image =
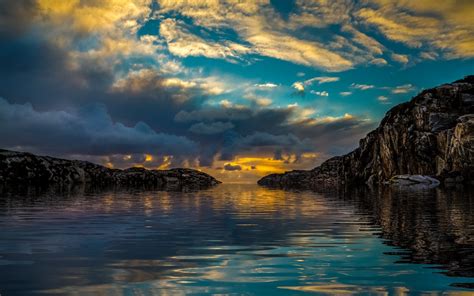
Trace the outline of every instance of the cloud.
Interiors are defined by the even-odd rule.
[[[294,8],[285,16],[276,11],[270,1],[160,1],[159,5],[150,5],[151,1],[50,1],[0,0],[0,93],[10,100],[1,106],[2,118],[19,118],[19,124],[13,128],[10,121],[2,123],[0,143],[48,153],[78,155],[82,158],[121,166],[137,164],[154,166],[171,165],[189,159],[188,165],[211,165],[219,156],[247,168],[231,158],[246,154],[261,157],[261,162],[253,164],[265,171],[265,158],[280,155],[279,169],[283,170],[290,154],[295,164],[306,155],[319,153],[324,156],[346,152],[374,125],[369,119],[351,114],[340,105],[323,106],[311,101],[289,106],[284,88],[272,82],[227,77],[219,68],[223,61],[214,61],[216,68],[200,67],[202,59],[185,57],[206,57],[236,63],[258,63],[264,56],[273,58],[299,65],[291,67],[290,74],[303,71],[309,74],[293,85],[302,93],[316,85],[339,81],[339,75],[321,74],[302,66],[320,69],[324,72],[342,71],[383,58],[396,61],[392,50],[378,41],[380,34],[368,35],[361,31],[371,25],[355,14],[367,5],[384,15],[383,6],[345,1],[294,1]],[[444,49],[421,42],[423,47],[401,52],[410,52],[409,59],[444,58],[450,47]],[[365,90],[376,86],[355,84],[352,88]],[[85,112],[84,107],[96,103],[104,104],[107,109],[95,105]],[[313,90],[315,95],[328,96],[327,91]],[[223,70],[232,72],[236,65],[229,65]],[[316,165],[312,160],[306,163],[307,167]],[[393,90],[400,93],[404,90],[400,87]],[[351,90],[339,94],[350,95]],[[331,35],[324,34],[330,28]],[[44,140],[37,135],[46,135]]]
[[[367,132],[375,127],[375,123],[368,118],[361,117],[348,114],[340,116],[325,116],[309,118],[294,123],[291,127],[292,133],[300,138],[306,138],[310,139],[311,144],[314,148],[312,152],[317,152],[329,155],[340,155],[348,152],[356,146],[357,141],[365,136]]]
[[[336,122],[347,121],[351,121],[357,118],[354,117],[354,116],[348,113],[343,114],[345,115],[339,116],[326,116],[308,119],[304,120],[304,123],[309,126],[332,123]]]
[[[303,92],[305,91],[305,87],[304,83],[300,82],[296,82],[292,84],[292,87],[298,92]]]
[[[391,54],[391,59],[395,61],[403,64],[407,64],[409,61],[409,59],[407,55],[398,54],[394,53]]]
[[[421,58],[429,60],[435,60],[440,56],[435,52],[421,52],[419,55]]]
[[[130,27],[121,29],[122,21],[128,22],[128,17],[145,17],[146,13],[141,14],[134,10],[134,5],[125,4],[118,8],[122,16],[117,19],[117,27],[109,26],[99,27],[92,32],[84,31],[68,22],[61,24],[57,20],[55,11],[49,16],[47,10],[40,12],[31,1],[0,1],[0,13],[11,10],[12,2],[24,14],[21,25],[17,22],[3,23],[5,31],[16,32],[14,26],[23,27],[17,34],[4,33],[0,29],[0,93],[12,103],[21,103],[30,102],[40,110],[72,108],[91,103],[98,102],[105,104],[114,118],[132,126],[142,119],[155,129],[159,129],[166,119],[175,116],[175,107],[196,105],[212,93],[216,93],[219,79],[214,79],[215,83],[206,78],[196,77],[189,79],[181,78],[182,81],[191,81],[197,84],[196,88],[166,87],[164,84],[169,75],[170,70],[183,71],[179,62],[163,58],[163,54],[155,52],[161,47],[153,41],[157,37],[146,35],[138,37],[131,31],[136,22],[129,22]],[[108,17],[108,14],[97,16],[94,9],[109,5],[111,1],[94,3],[87,1],[80,5],[82,9],[94,10],[90,17]],[[156,112],[165,108],[167,112]],[[100,57],[99,52],[107,56]],[[28,87],[23,86],[28,80]],[[89,17],[84,12],[83,17]],[[144,12],[149,11],[146,6]],[[142,48],[143,43],[147,49]],[[138,2],[128,1],[133,4]]]
[[[316,77],[309,79],[305,81],[304,82],[305,85],[311,85],[313,82],[317,81],[319,85],[320,84],[332,82],[336,82],[340,80],[340,78],[338,77],[320,76],[322,77]]]
[[[31,28],[31,18],[35,15],[36,6],[33,0],[19,0],[15,1],[11,0],[5,0],[0,3],[0,35],[12,37],[13,36],[17,36],[24,33],[26,31]]]
[[[377,99],[381,104],[392,104],[389,102],[389,98],[385,96],[378,96]]]
[[[242,169],[243,168],[239,165],[234,165],[230,163],[226,163],[223,167],[224,170],[229,171],[241,171]]]
[[[191,78],[186,80],[176,77],[165,77],[164,74],[154,69],[145,69],[147,68],[128,72],[126,76],[115,81],[110,88],[110,92],[117,93],[140,94],[140,93],[161,91],[164,89],[168,90],[171,97],[178,101],[185,101],[189,99],[194,95],[198,94],[205,95],[218,95],[224,93],[226,86],[215,77],[207,77]]]
[[[273,83],[265,83],[263,84],[254,84],[255,87],[260,88],[265,88],[263,89],[268,88],[274,88],[278,87],[278,85]]]
[[[344,71],[357,65],[370,63],[380,66],[387,64],[382,54],[392,54],[392,49],[382,43],[379,37],[370,35],[361,30],[370,31],[375,29],[387,39],[398,42],[414,51],[424,51],[435,52],[445,59],[474,57],[474,39],[472,15],[474,11],[474,5],[469,1],[445,1],[436,5],[427,0],[418,1],[370,0],[361,2],[341,1],[314,1],[300,0],[294,1],[290,12],[284,17],[272,6],[271,1],[264,0],[248,2],[237,2],[232,0],[216,1],[196,1],[176,0],[174,1],[160,1],[159,15],[168,15],[172,12],[181,14],[196,24],[217,33],[230,28],[238,35],[236,44],[243,46],[253,54],[275,58],[329,71]],[[324,39],[306,34],[308,28],[323,32],[331,27],[331,37]],[[405,63],[405,57],[390,56],[396,63]]]
[[[61,25],[62,27],[69,26],[72,31],[83,33],[95,32],[98,30],[106,31],[129,30],[133,32],[137,31],[139,25],[137,20],[144,18],[151,12],[150,4],[152,0],[123,0],[101,1],[89,1],[85,2],[75,1],[63,1],[41,0],[36,1],[39,14],[47,16],[49,21],[57,25]]]
[[[34,13],[27,18],[35,29],[30,32],[39,36],[53,45],[68,52],[69,68],[81,68],[83,63],[90,62],[95,62],[98,66],[112,70],[114,65],[120,63],[123,59],[141,56],[146,56],[158,63],[164,60],[163,56],[156,51],[161,48],[156,42],[156,36],[145,36],[137,37],[137,32],[152,11],[152,0],[129,0],[93,1],[69,1],[37,0],[32,4],[22,0],[24,6],[35,6]],[[12,0],[6,0],[8,4]]]
[[[402,43],[414,49],[421,48],[429,48],[434,51],[441,52],[445,58],[462,58],[474,56],[474,34],[471,28],[474,24],[472,17],[474,10],[474,4],[469,1],[445,1],[434,6],[431,1],[407,1],[375,0],[372,7],[365,7],[358,10],[354,14],[357,19],[373,27],[383,34],[389,39],[395,41]]]
[[[289,61],[294,63],[323,69],[331,72],[335,72],[347,70],[353,67],[354,63],[337,53],[325,48],[321,43],[299,39],[292,36],[272,31],[258,31],[258,28],[253,27],[247,34],[246,41],[252,44],[255,51],[261,55],[283,60]]]
[[[244,96],[244,98],[249,100],[254,103],[258,106],[261,107],[265,107],[270,106],[273,102],[273,100],[267,97],[257,95],[253,93],[246,93]]]
[[[252,115],[252,111],[248,108],[237,108],[231,105],[229,101],[225,101],[229,103],[226,108],[216,108],[218,107],[210,108],[205,108],[196,110],[188,111],[182,110],[176,114],[175,119],[176,122],[210,121],[221,120],[244,120],[250,118]]]
[[[210,134],[208,139],[200,138],[201,145],[203,145],[203,151],[213,151],[212,155],[220,155],[219,159],[231,161],[238,155],[272,155],[279,149],[283,155],[301,155],[306,152],[327,151],[334,149],[333,142],[342,147],[352,147],[351,141],[356,142],[372,125],[367,119],[348,114],[337,116],[317,116],[315,108],[301,107],[297,103],[287,107],[255,108],[232,105],[227,107],[211,106],[202,106],[200,110],[179,111],[175,117],[176,123],[192,125],[202,123],[208,125],[217,121],[230,122],[235,126],[219,134]]]
[[[352,36],[352,41],[353,43],[361,45],[364,49],[368,51],[374,55],[381,55],[386,50],[385,46],[380,43],[380,42],[364,33],[356,29],[353,25],[349,24],[344,24],[346,25],[342,26],[342,31],[350,33]]]
[[[311,93],[316,95],[321,96],[328,97],[329,95],[330,94],[326,91],[311,91]]]
[[[304,96],[306,88],[307,87],[312,85],[313,83],[318,82],[318,84],[328,83],[333,82],[337,82],[341,78],[337,77],[322,76],[320,77],[314,77],[310,79],[308,79],[304,81],[298,81],[293,83],[292,86],[296,91],[297,94],[302,95]],[[326,93],[328,92],[323,92]]]
[[[228,140],[227,145],[224,146],[221,152],[221,160],[232,160],[240,151],[255,152],[267,152],[279,150],[288,153],[293,153],[300,154],[307,151],[311,151],[310,141],[307,139],[302,140],[293,134],[282,134],[276,135],[265,132],[255,132],[245,136],[241,136],[237,134],[227,134]]]
[[[269,106],[274,102],[271,99],[263,97],[258,97],[260,98],[256,98],[255,101],[257,105],[263,107]]]
[[[362,90],[365,90],[372,89],[376,86],[373,85],[361,84],[352,83],[351,86],[351,88]]]
[[[411,84],[407,84],[403,85],[397,86],[391,89],[391,92],[394,94],[402,94],[410,92],[415,90],[415,87]]]
[[[231,0],[219,2],[207,2],[181,1],[161,1],[159,14],[165,14],[171,11],[176,11],[187,17],[192,18],[194,24],[216,32],[220,27],[232,28],[243,42],[229,44],[204,39],[195,35],[190,36],[188,31],[184,31],[181,26],[176,26],[176,20],[166,22],[163,31],[171,52],[181,56],[198,55],[216,57],[234,57],[238,54],[246,54],[251,53],[274,58],[330,71],[340,71],[352,68],[354,63],[349,59],[327,47],[324,43],[296,37],[286,30],[289,27],[284,25],[277,12],[275,12],[268,1],[259,1],[240,3]],[[183,41],[178,41],[177,36]]]
[[[196,56],[204,56],[210,58],[231,59],[238,59],[243,54],[251,53],[251,49],[241,44],[228,41],[216,42],[204,39],[192,33],[186,29],[184,22],[173,19],[166,19],[160,22],[160,34],[165,40],[169,50],[173,55],[181,57]]]
[[[224,99],[220,101],[219,104],[221,107],[226,108],[230,108],[234,107],[234,104],[230,101],[226,99]]]
[[[204,123],[197,123],[192,125],[188,130],[194,133],[199,134],[209,135],[218,134],[230,129],[234,128],[234,124],[230,122],[222,122],[216,121],[218,122],[213,122],[208,124]]]
[[[36,110],[29,104],[11,104],[4,99],[0,99],[0,137],[2,146],[11,148],[18,147],[33,151],[53,152],[60,155],[75,154],[104,155],[114,154],[151,153],[162,155],[193,156],[197,151],[197,144],[187,138],[163,133],[157,133],[144,122],[139,122],[134,127],[129,127],[121,123],[113,121],[104,106],[94,105],[80,109],[76,112],[56,111],[41,112]]]
[[[376,58],[372,60],[371,59],[370,64],[371,64],[379,66],[387,65],[388,64],[386,60],[382,58]]]

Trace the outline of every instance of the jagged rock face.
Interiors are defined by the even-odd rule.
[[[331,186],[335,184],[354,184],[367,183],[374,184],[384,182],[396,175],[425,175],[435,177],[445,183],[466,183],[474,186],[474,76],[469,76],[464,79],[432,89],[424,91],[408,102],[396,106],[387,112],[379,127],[370,133],[360,141],[358,148],[346,155],[329,159],[320,166],[310,171],[299,171],[269,175],[258,181],[259,185],[292,187],[295,183],[302,187],[319,186]]]
[[[67,160],[44,156],[38,156],[28,153],[17,152],[5,150],[0,150],[0,183],[7,184],[15,183],[28,184],[65,184],[69,185],[78,184],[105,185],[115,185],[138,186],[147,185],[172,189],[184,187],[188,187],[203,188],[212,186],[221,182],[207,174],[191,169],[149,170],[142,168],[131,168],[124,170],[112,169],[88,162],[75,160]]]

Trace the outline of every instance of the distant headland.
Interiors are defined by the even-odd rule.
[[[0,149],[0,183],[5,184],[40,185],[66,185],[87,184],[96,186],[109,185],[140,186],[151,186],[168,189],[179,188],[183,187],[201,189],[213,186],[222,183],[213,177],[205,173],[192,169],[179,168],[167,170],[151,170],[136,167],[123,170],[109,168],[85,161],[75,160],[69,160],[45,156],[40,156],[24,152],[18,152]]]

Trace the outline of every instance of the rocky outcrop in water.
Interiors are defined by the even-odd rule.
[[[140,186],[146,185],[169,189],[182,187],[201,188],[209,187],[221,183],[211,176],[197,170],[180,168],[167,170],[149,170],[142,168],[131,168],[123,170],[110,168],[84,161],[74,160],[68,160],[45,156],[39,156],[28,153],[0,150],[0,184],[28,184],[47,185],[60,184],[64,185],[87,184],[100,186],[105,185]]]
[[[421,92],[410,101],[396,106],[387,112],[379,127],[360,140],[359,147],[344,156],[333,157],[311,171],[294,171],[281,174],[273,174],[260,179],[257,184],[267,186],[290,187],[310,187],[359,184],[376,184],[386,182],[396,175],[423,175],[433,177],[445,184],[465,184],[474,185],[474,76],[468,76],[461,80]]]
[[[439,180],[428,176],[418,175],[397,175],[392,177],[389,181],[390,184],[395,186],[402,187],[406,189],[428,189],[436,187],[440,184]]]

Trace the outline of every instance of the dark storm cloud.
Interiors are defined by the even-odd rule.
[[[277,149],[274,153],[273,159],[276,160],[282,160],[283,158],[282,152],[281,149]]]
[[[233,124],[229,122],[221,122],[217,121],[219,122],[213,122],[208,124],[204,123],[197,123],[192,125],[189,129],[192,133],[206,135],[219,134],[227,130],[234,128],[234,124]]]
[[[219,107],[208,107],[210,108],[198,109],[200,110],[185,111],[183,110],[176,114],[175,119],[176,122],[188,122],[203,121],[226,120],[245,120],[249,119],[252,115],[252,110],[249,108],[237,108],[233,107],[229,108]]]
[[[211,123],[218,120],[221,121],[228,121],[235,125],[234,130],[240,134],[244,134],[244,135],[258,131],[270,131],[280,135],[281,132],[280,127],[292,116],[294,111],[289,108],[279,108],[257,109],[250,108],[250,107],[239,106],[237,107],[202,107],[202,108],[190,111],[179,111],[174,118],[176,123],[191,123],[196,122]]]
[[[67,51],[48,39],[48,34],[44,34],[45,28],[36,22],[38,18],[37,14],[39,10],[36,6],[36,1],[18,0],[2,0],[0,4],[0,95],[12,102],[21,103],[29,102],[41,110],[46,110],[52,108],[58,108],[86,102],[93,97],[98,98],[103,92],[103,88],[112,81],[113,75],[110,70],[105,68],[98,63],[92,62],[83,62],[80,68],[73,69],[69,61],[70,55]]]
[[[36,9],[35,1],[31,0],[2,0],[0,3],[0,35],[2,36],[17,35],[29,29],[31,22],[30,20],[35,13]]]
[[[90,155],[146,153],[172,154],[176,156],[173,160],[180,160],[182,156],[195,157],[198,153],[197,144],[185,138],[171,135],[176,133],[184,135],[189,127],[173,123],[174,115],[183,108],[191,108],[201,102],[204,96],[194,94],[192,98],[187,93],[174,88],[172,93],[165,89],[162,84],[163,78],[158,74],[149,77],[138,91],[127,89],[109,91],[114,79],[113,68],[104,67],[104,63],[87,60],[81,61],[79,68],[71,68],[68,52],[51,42],[42,35],[32,31],[30,20],[34,15],[34,5],[26,1],[1,1],[0,6],[1,19],[0,40],[0,96],[6,98],[11,104],[3,99],[0,108],[1,115],[0,142],[1,147],[21,147],[28,150],[64,156],[71,154]],[[95,108],[83,109],[80,116],[63,111],[44,112],[50,110],[77,110],[87,105],[99,103],[107,106],[108,112]],[[100,132],[94,132],[94,124],[102,127]],[[155,133],[150,129],[162,131],[162,133]],[[180,100],[176,100],[176,94],[180,95]],[[14,105],[29,103],[32,105]]]
[[[339,152],[347,152],[354,146],[358,139],[362,138],[367,130],[373,127],[372,123],[361,118],[348,116],[317,121],[311,119],[295,121],[291,120],[299,111],[295,108],[275,108],[255,109],[239,106],[232,106],[228,107],[202,107],[196,110],[188,111],[180,111],[175,117],[175,121],[179,123],[202,127],[212,124],[216,120],[227,120],[235,126],[221,134],[209,134],[204,138],[199,139],[202,146],[206,147],[204,151],[211,150],[216,153],[220,153],[220,160],[232,160],[236,155],[244,153],[257,153],[274,155],[275,159],[284,159],[284,155],[293,154],[298,158],[302,153],[308,152],[321,151],[327,154],[332,154],[337,147]],[[212,163],[213,156],[208,155],[206,163]]]
[[[192,133],[198,130],[208,130],[216,124],[215,120],[227,120],[232,126],[228,125],[225,129],[220,127],[219,133],[212,133],[208,132],[205,138],[201,137],[199,141],[204,148],[203,151],[213,151],[212,157],[208,152],[207,156],[201,154],[201,163],[211,164],[215,154],[220,153],[220,160],[231,160],[237,155],[243,153],[268,153],[273,154],[276,149],[291,154],[299,154],[312,149],[311,142],[307,139],[302,139],[292,133],[292,127],[287,123],[290,117],[294,115],[294,110],[290,108],[282,108],[252,109],[248,107],[238,106],[239,107],[232,106],[230,107],[203,107],[199,109],[190,111],[181,111],[174,117],[177,123],[182,123],[192,124],[190,130]]]
[[[116,79],[116,73],[125,70],[133,63],[148,63],[143,57],[130,57],[134,62],[127,61],[121,57],[117,60],[113,57],[90,57],[72,62],[70,48],[59,46],[50,35],[42,31],[48,29],[37,23],[35,1],[13,0],[0,1],[0,96],[14,103],[30,103],[39,110],[60,109],[80,106],[91,103],[104,103],[113,118],[130,125],[143,120],[155,129],[160,129],[164,126],[173,127],[169,124],[179,110],[196,108],[207,96],[194,90],[188,90],[177,87],[168,90],[163,84],[163,78],[158,68],[152,75],[141,77],[141,89],[127,88],[111,91],[111,87]],[[89,35],[72,33],[68,37],[78,44],[90,42]]]
[[[275,153],[275,151],[281,151],[290,154],[300,154],[308,151],[312,151],[313,147],[309,139],[303,139],[303,140],[292,134],[275,135],[270,133],[260,132],[255,132],[251,134],[244,136],[234,133],[227,133],[225,141],[221,151],[221,160],[231,160],[238,154],[243,152],[266,153]]]
[[[197,88],[187,89],[176,86],[170,89],[164,85],[164,79],[161,74],[151,70],[148,70],[149,75],[142,76],[145,81],[137,82],[138,88],[128,87],[121,89],[104,90],[100,101],[106,104],[113,118],[128,124],[132,124],[138,121],[145,121],[153,128],[157,130],[164,130],[169,133],[176,134],[187,134],[190,125],[174,121],[175,116],[181,109],[188,109],[192,110],[198,108],[207,98],[207,94]]]
[[[56,154],[80,154],[99,155],[141,153],[150,153],[161,155],[191,156],[198,150],[195,143],[185,138],[156,132],[146,124],[141,121],[131,128],[118,122],[113,122],[105,107],[100,105],[93,105],[73,113],[62,111],[37,112],[30,104],[21,105],[17,104],[11,104],[5,100],[0,98],[0,131],[1,145],[5,147],[20,147],[43,152],[52,152]]]
[[[328,155],[338,155],[346,153],[355,148],[359,140],[364,137],[368,131],[373,129],[376,127],[376,123],[370,120],[364,118],[354,117],[350,117],[346,118],[341,118],[331,121],[314,124],[309,120],[301,121],[285,128],[300,138],[310,139],[311,142],[310,147],[312,147],[314,151],[322,152]]]

